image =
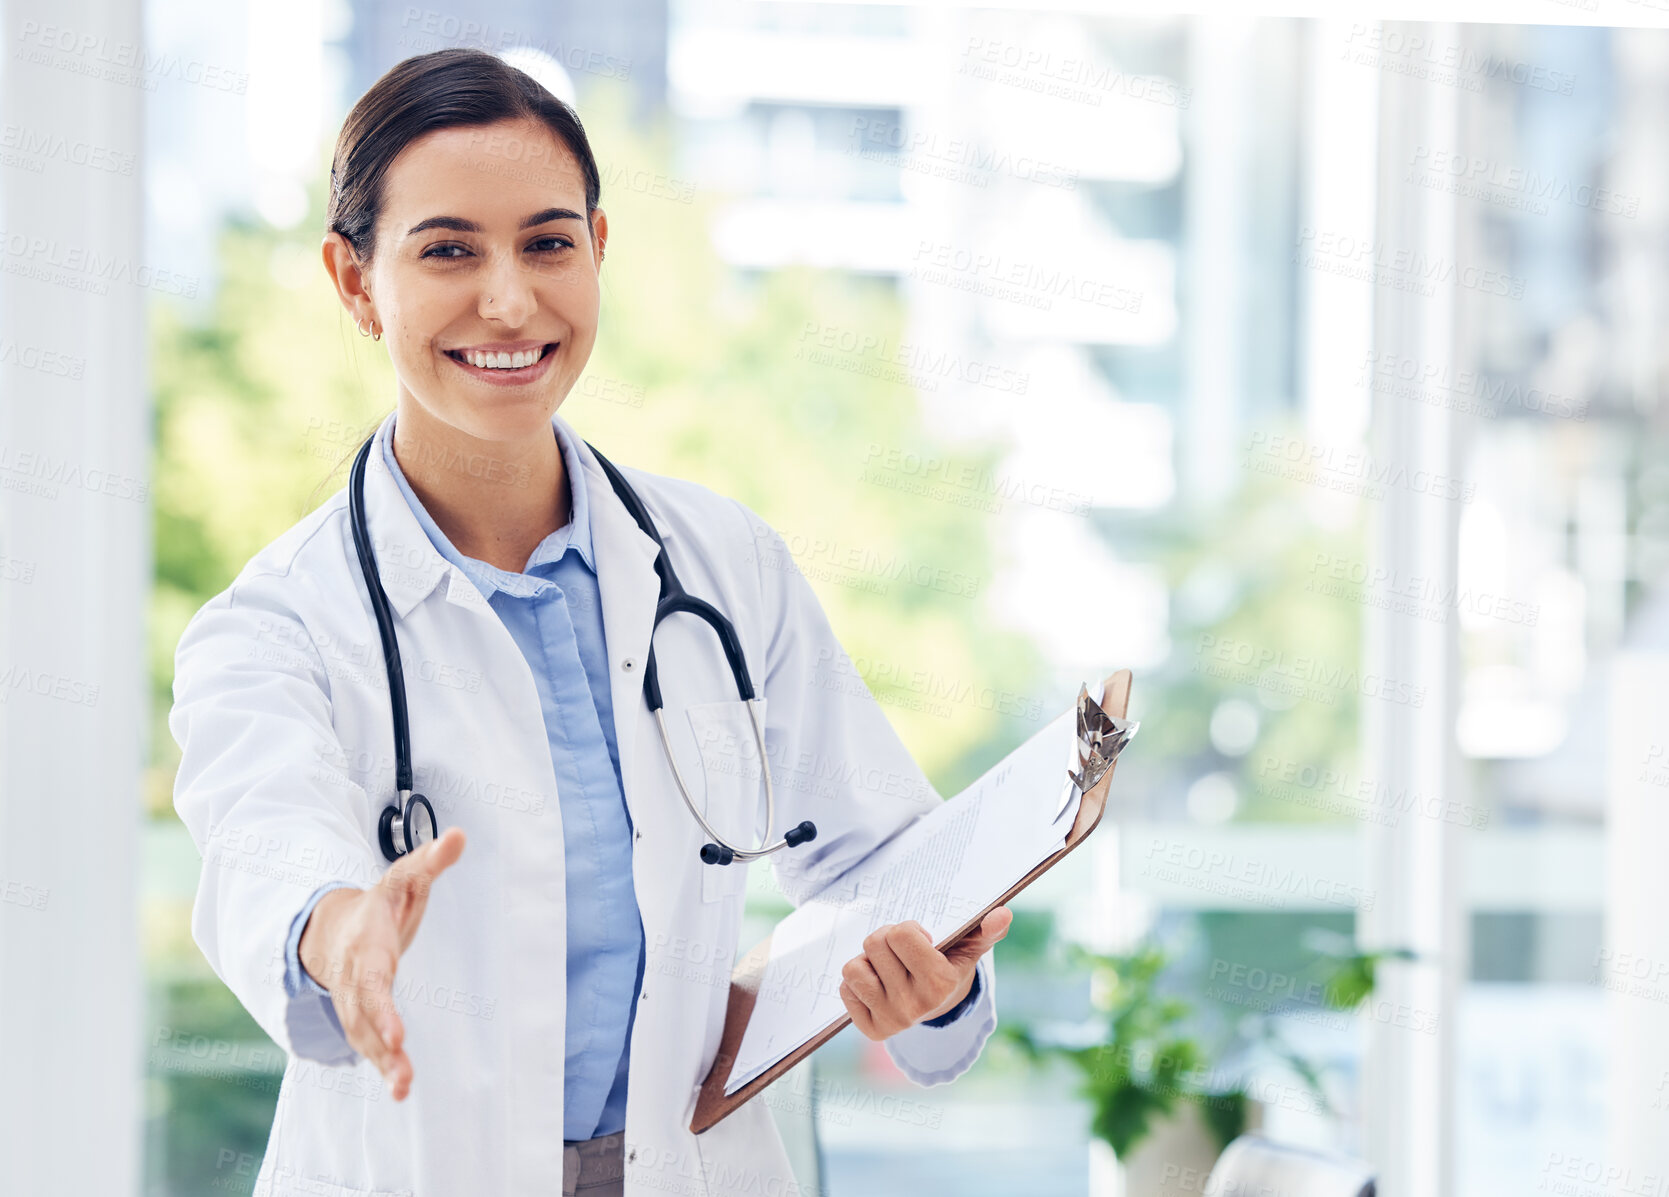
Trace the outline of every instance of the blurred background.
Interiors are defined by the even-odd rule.
[[[344,484],[348,457],[395,401],[387,351],[354,334],[319,261],[330,151],[344,114],[404,56],[465,44],[499,52],[577,107],[598,155],[611,234],[598,348],[562,414],[612,457],[735,495],[780,530],[868,684],[943,796],[952,796],[1108,671],[1130,667],[1141,728],[1093,839],[1014,903],[1016,924],[996,950],[1000,1030],[953,1086],[913,1087],[878,1046],[848,1030],[767,1093],[809,1193],[1112,1195],[1198,1191],[1222,1143],[1246,1130],[1371,1161],[1388,1195],[1654,1192],[1669,1165],[1669,882],[1661,865],[1669,797],[1669,358],[1669,38],[1652,7],[1609,0],[1517,6],[1519,24],[1341,17],[834,4],[629,0],[614,3],[115,0],[6,7],[0,149],[0,635],[0,1150],[22,1192],[248,1193],[264,1150],[284,1059],[206,966],[189,933],[200,857],[170,805],[177,750],[166,728],[174,646],[189,616],[261,547]],[[749,942],[788,908],[755,868]]]

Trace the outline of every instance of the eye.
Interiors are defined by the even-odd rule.
[[[448,250],[458,250],[468,253],[467,247],[457,243],[444,243],[430,248],[419,257],[424,258],[436,257],[443,258],[453,258],[460,255],[440,252]]]
[[[540,252],[555,252],[560,248],[573,248],[573,242],[564,237],[554,235],[538,239],[529,247]],[[538,250],[539,247],[548,243],[555,243],[548,249]]]

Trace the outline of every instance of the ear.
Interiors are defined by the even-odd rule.
[[[351,317],[373,304],[366,280],[365,270],[352,246],[342,234],[333,230],[324,237],[321,248],[325,268],[337,291],[341,301]]]
[[[608,223],[605,211],[600,207],[593,210],[589,222],[593,248],[594,265],[600,272],[603,261],[605,246],[608,236]]]

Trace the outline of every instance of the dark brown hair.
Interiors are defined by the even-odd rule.
[[[486,51],[470,48],[449,48],[400,60],[363,94],[345,120],[334,149],[326,217],[327,230],[341,233],[367,267],[376,249],[375,229],[382,205],[384,180],[391,163],[408,144],[430,132],[446,128],[484,126],[507,120],[532,119],[543,123],[574,156],[584,177],[587,222],[600,202],[600,175],[589,142],[576,112],[528,74]]]

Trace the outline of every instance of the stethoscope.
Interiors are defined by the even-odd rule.
[[[710,604],[689,594],[679,582],[663,542],[641,501],[619,470],[585,441],[607,475],[617,495],[658,549],[654,565],[661,584],[644,674],[644,690],[677,785],[687,808],[711,840],[699,850],[704,863],[726,865],[736,860],[748,861],[815,839],[816,827],[809,819],[788,830],[780,841],[769,843],[774,823],[774,793],[760,709],[734,625]],[[765,845],[751,849],[734,847],[708,823],[689,794],[667,736],[653,643],[654,631],[665,617],[678,611],[698,615],[719,636],[740,696],[749,709],[764,780],[767,810]],[[393,719],[397,797],[379,816],[378,839],[385,858],[392,862],[437,837],[438,826],[432,805],[424,795],[414,792],[406,695],[393,617],[370,542],[364,499],[364,473],[375,434],[361,448],[351,468],[349,505],[353,539],[378,626],[389,683]]]

